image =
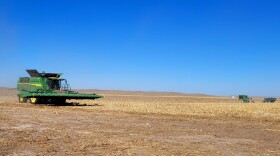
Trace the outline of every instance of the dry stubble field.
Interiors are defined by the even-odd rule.
[[[94,91],[105,96],[105,98],[96,100],[69,100],[66,106],[39,105],[23,104],[18,103],[16,95],[17,91],[12,89],[0,89],[0,155],[280,155],[280,105],[279,101],[273,104],[261,103],[261,99],[254,99],[256,103],[244,104],[236,99],[232,99],[225,97],[215,97],[200,95],[188,95],[173,93],[156,93],[134,92],[108,91]]]

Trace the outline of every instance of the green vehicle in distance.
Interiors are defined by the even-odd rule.
[[[264,98],[263,102],[266,103],[273,103],[278,99],[274,98]]]
[[[20,103],[30,102],[31,104],[43,103],[64,104],[66,101],[66,99],[96,99],[104,97],[96,94],[84,94],[76,92],[71,90],[70,85],[68,84],[66,79],[64,79],[60,78],[62,74],[63,73],[46,73],[44,72],[40,73],[36,70],[26,70],[30,76],[31,77],[20,77],[17,83],[17,88],[19,92],[17,95]]]
[[[250,99],[247,95],[239,95],[239,100],[243,101],[243,102],[247,103],[251,102],[254,103],[254,100],[253,102],[251,97]]]

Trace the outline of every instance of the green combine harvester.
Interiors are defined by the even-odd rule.
[[[29,102],[33,104],[41,103],[64,104],[66,101],[66,99],[96,99],[104,97],[96,94],[84,94],[76,92],[71,90],[70,85],[68,84],[66,79],[64,79],[60,78],[62,74],[63,73],[46,73],[44,72],[40,73],[36,70],[26,70],[30,76],[31,77],[20,77],[17,84],[17,89],[20,91],[17,96],[18,96],[19,100],[20,103],[24,103]]]
[[[239,100],[243,101],[245,103],[250,103],[248,102],[254,103],[254,100],[253,102],[251,97],[250,99],[247,95],[239,95]]]

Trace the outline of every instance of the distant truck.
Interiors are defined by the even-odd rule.
[[[96,99],[104,97],[96,94],[82,94],[71,90],[70,85],[68,84],[66,79],[63,79],[59,77],[63,74],[61,73],[46,73],[44,72],[40,73],[36,70],[26,70],[30,76],[31,77],[20,77],[17,83],[17,88],[19,92],[17,95],[20,103],[30,102],[31,104],[43,103],[64,104],[66,101],[66,99]]]
[[[274,98],[264,98],[263,102],[268,103],[273,103],[278,99]]]
[[[246,103],[252,102],[253,103],[254,103],[254,100],[253,102],[251,97],[250,99],[247,95],[239,95],[239,100],[241,100]]]

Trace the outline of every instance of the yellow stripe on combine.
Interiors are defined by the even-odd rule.
[[[43,85],[41,84],[36,84],[24,83],[17,83],[20,84],[26,84],[35,86],[40,87]]]
[[[43,85],[39,84],[29,84],[32,85],[39,87]]]

